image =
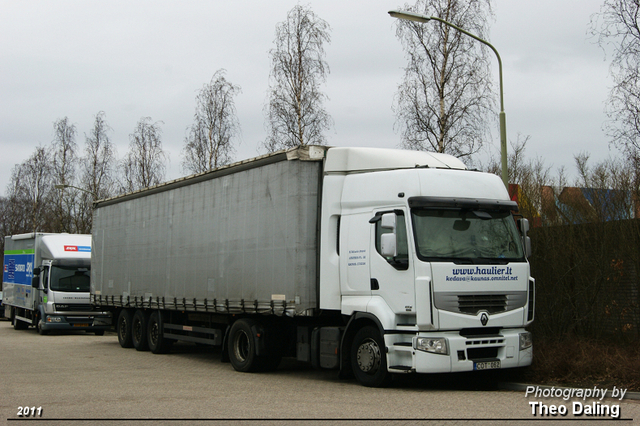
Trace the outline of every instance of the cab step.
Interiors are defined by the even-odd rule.
[[[396,366],[390,366],[389,369],[390,372],[399,373],[415,373],[415,369],[413,367],[407,366],[403,366],[400,365]]]

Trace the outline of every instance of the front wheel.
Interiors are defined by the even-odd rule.
[[[48,330],[44,330],[42,327],[42,322],[44,321],[40,316],[38,314],[35,320],[35,325],[37,332],[41,335],[46,335],[50,332]]]
[[[385,387],[389,385],[392,377],[387,368],[386,352],[383,340],[377,328],[373,326],[365,326],[358,331],[355,336],[352,344],[351,353],[351,360],[352,368],[357,379],[363,386],[372,387]]]

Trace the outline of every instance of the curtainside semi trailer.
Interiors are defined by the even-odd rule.
[[[283,356],[291,356],[320,368],[338,369],[342,377],[353,376],[364,386],[386,386],[394,374],[449,372],[510,368],[530,365],[532,358],[532,339],[525,327],[533,321],[535,288],[527,260],[528,222],[513,215],[518,210],[498,176],[469,170],[456,158],[442,154],[388,149],[305,146],[256,158],[95,203],[92,237],[91,301],[97,309],[112,312],[120,345],[166,354],[176,340],[223,346],[223,356],[238,372],[275,369]]]

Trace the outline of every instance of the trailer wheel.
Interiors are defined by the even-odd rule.
[[[139,351],[148,351],[149,349],[147,337],[147,325],[149,316],[142,310],[138,309],[135,312],[131,322],[132,338],[134,348]]]
[[[259,371],[262,366],[261,359],[257,356],[255,336],[251,328],[258,324],[250,319],[238,319],[232,326],[229,333],[229,341],[228,350],[230,361],[236,371],[247,372]]]
[[[124,309],[120,311],[117,322],[117,329],[118,339],[119,343],[122,348],[129,348],[133,347],[132,334],[131,324],[132,322],[132,316],[130,310]]]
[[[351,357],[352,368],[357,379],[363,386],[372,387],[385,387],[389,385],[392,377],[387,368],[386,356],[384,342],[377,328],[373,326],[365,326],[358,331],[355,336],[352,344]]]
[[[153,354],[164,354],[170,351],[173,341],[164,337],[162,314],[158,311],[154,311],[150,316],[148,321],[147,338],[149,348]]]

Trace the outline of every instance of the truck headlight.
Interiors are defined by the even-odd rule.
[[[519,334],[519,349],[522,350],[526,349],[532,346],[532,334],[529,332],[524,332]]]
[[[46,318],[46,322],[51,323],[58,323],[62,322],[62,317],[56,316],[49,316]]]
[[[448,354],[448,349],[447,342],[445,338],[432,338],[418,337],[415,344],[415,348],[422,351],[439,354]]]

